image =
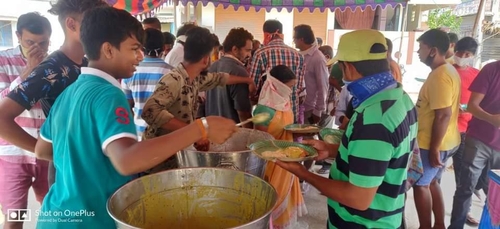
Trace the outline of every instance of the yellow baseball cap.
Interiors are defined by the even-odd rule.
[[[333,59],[340,61],[351,62],[355,62],[369,60],[379,60],[387,58],[387,52],[379,53],[370,53],[370,50],[373,45],[378,43],[384,45],[387,51],[387,46],[385,36],[377,30],[357,30],[345,34],[341,36],[339,43],[338,48],[336,55]]]
[[[332,58],[328,60],[327,61],[326,65],[328,66],[332,65],[338,61],[334,58]]]

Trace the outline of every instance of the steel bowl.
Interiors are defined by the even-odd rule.
[[[186,168],[166,171],[142,177],[128,183],[116,191],[109,199],[107,203],[108,214],[115,220],[118,229],[158,228],[197,229],[269,229],[270,215],[277,201],[277,193],[271,185],[258,177],[244,172],[219,168]]]
[[[210,167],[225,168],[247,172],[261,178],[264,176],[264,171],[267,161],[255,155],[247,146],[253,143],[265,140],[274,140],[273,136],[266,132],[250,129],[246,129],[242,128],[237,132],[223,144],[219,145],[211,143],[209,151],[198,151],[192,146],[185,149],[177,153],[176,156],[179,168],[204,167]]]

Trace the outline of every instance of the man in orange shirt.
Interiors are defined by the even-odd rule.
[[[397,62],[392,59],[392,55],[393,45],[391,40],[387,38],[386,37],[387,49],[388,47],[387,55],[387,59],[388,59],[392,75],[396,80],[398,83],[402,83],[402,75],[401,70]]]

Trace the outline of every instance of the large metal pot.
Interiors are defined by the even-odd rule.
[[[247,147],[249,145],[255,142],[265,140],[274,140],[273,136],[266,132],[250,129],[246,129],[242,128],[237,132],[222,145],[212,144],[211,143],[209,152],[202,152],[197,150],[192,146],[181,151],[176,155],[179,167],[181,168],[202,167],[212,167],[227,168],[247,172],[263,179],[266,161],[253,154]]]
[[[170,170],[142,177],[131,182],[118,189],[109,199],[107,205],[108,214],[115,220],[118,229],[136,229],[140,228],[151,229],[165,228],[186,229],[224,229],[228,228],[241,229],[269,229],[270,215],[277,200],[277,194],[274,188],[262,179],[247,173],[228,169],[212,168],[187,168]]]

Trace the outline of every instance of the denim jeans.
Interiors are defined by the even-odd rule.
[[[480,141],[474,138],[467,136],[465,140],[465,147],[463,153],[458,185],[454,195],[450,226],[447,229],[463,229],[465,224],[467,215],[471,206],[472,196],[478,182],[484,169],[489,165],[491,169],[500,169],[500,151],[494,149]]]
[[[461,170],[463,166],[462,163],[462,158],[464,153],[465,147],[465,138],[466,134],[465,133],[461,133],[461,143],[456,153],[452,157],[453,162],[453,166],[455,177],[456,186],[458,187],[458,186],[460,179],[459,180]],[[479,180],[475,188],[475,190],[479,190],[483,189],[486,194],[488,190],[486,188],[488,185],[488,178],[487,174],[489,170],[488,165],[483,170]]]

